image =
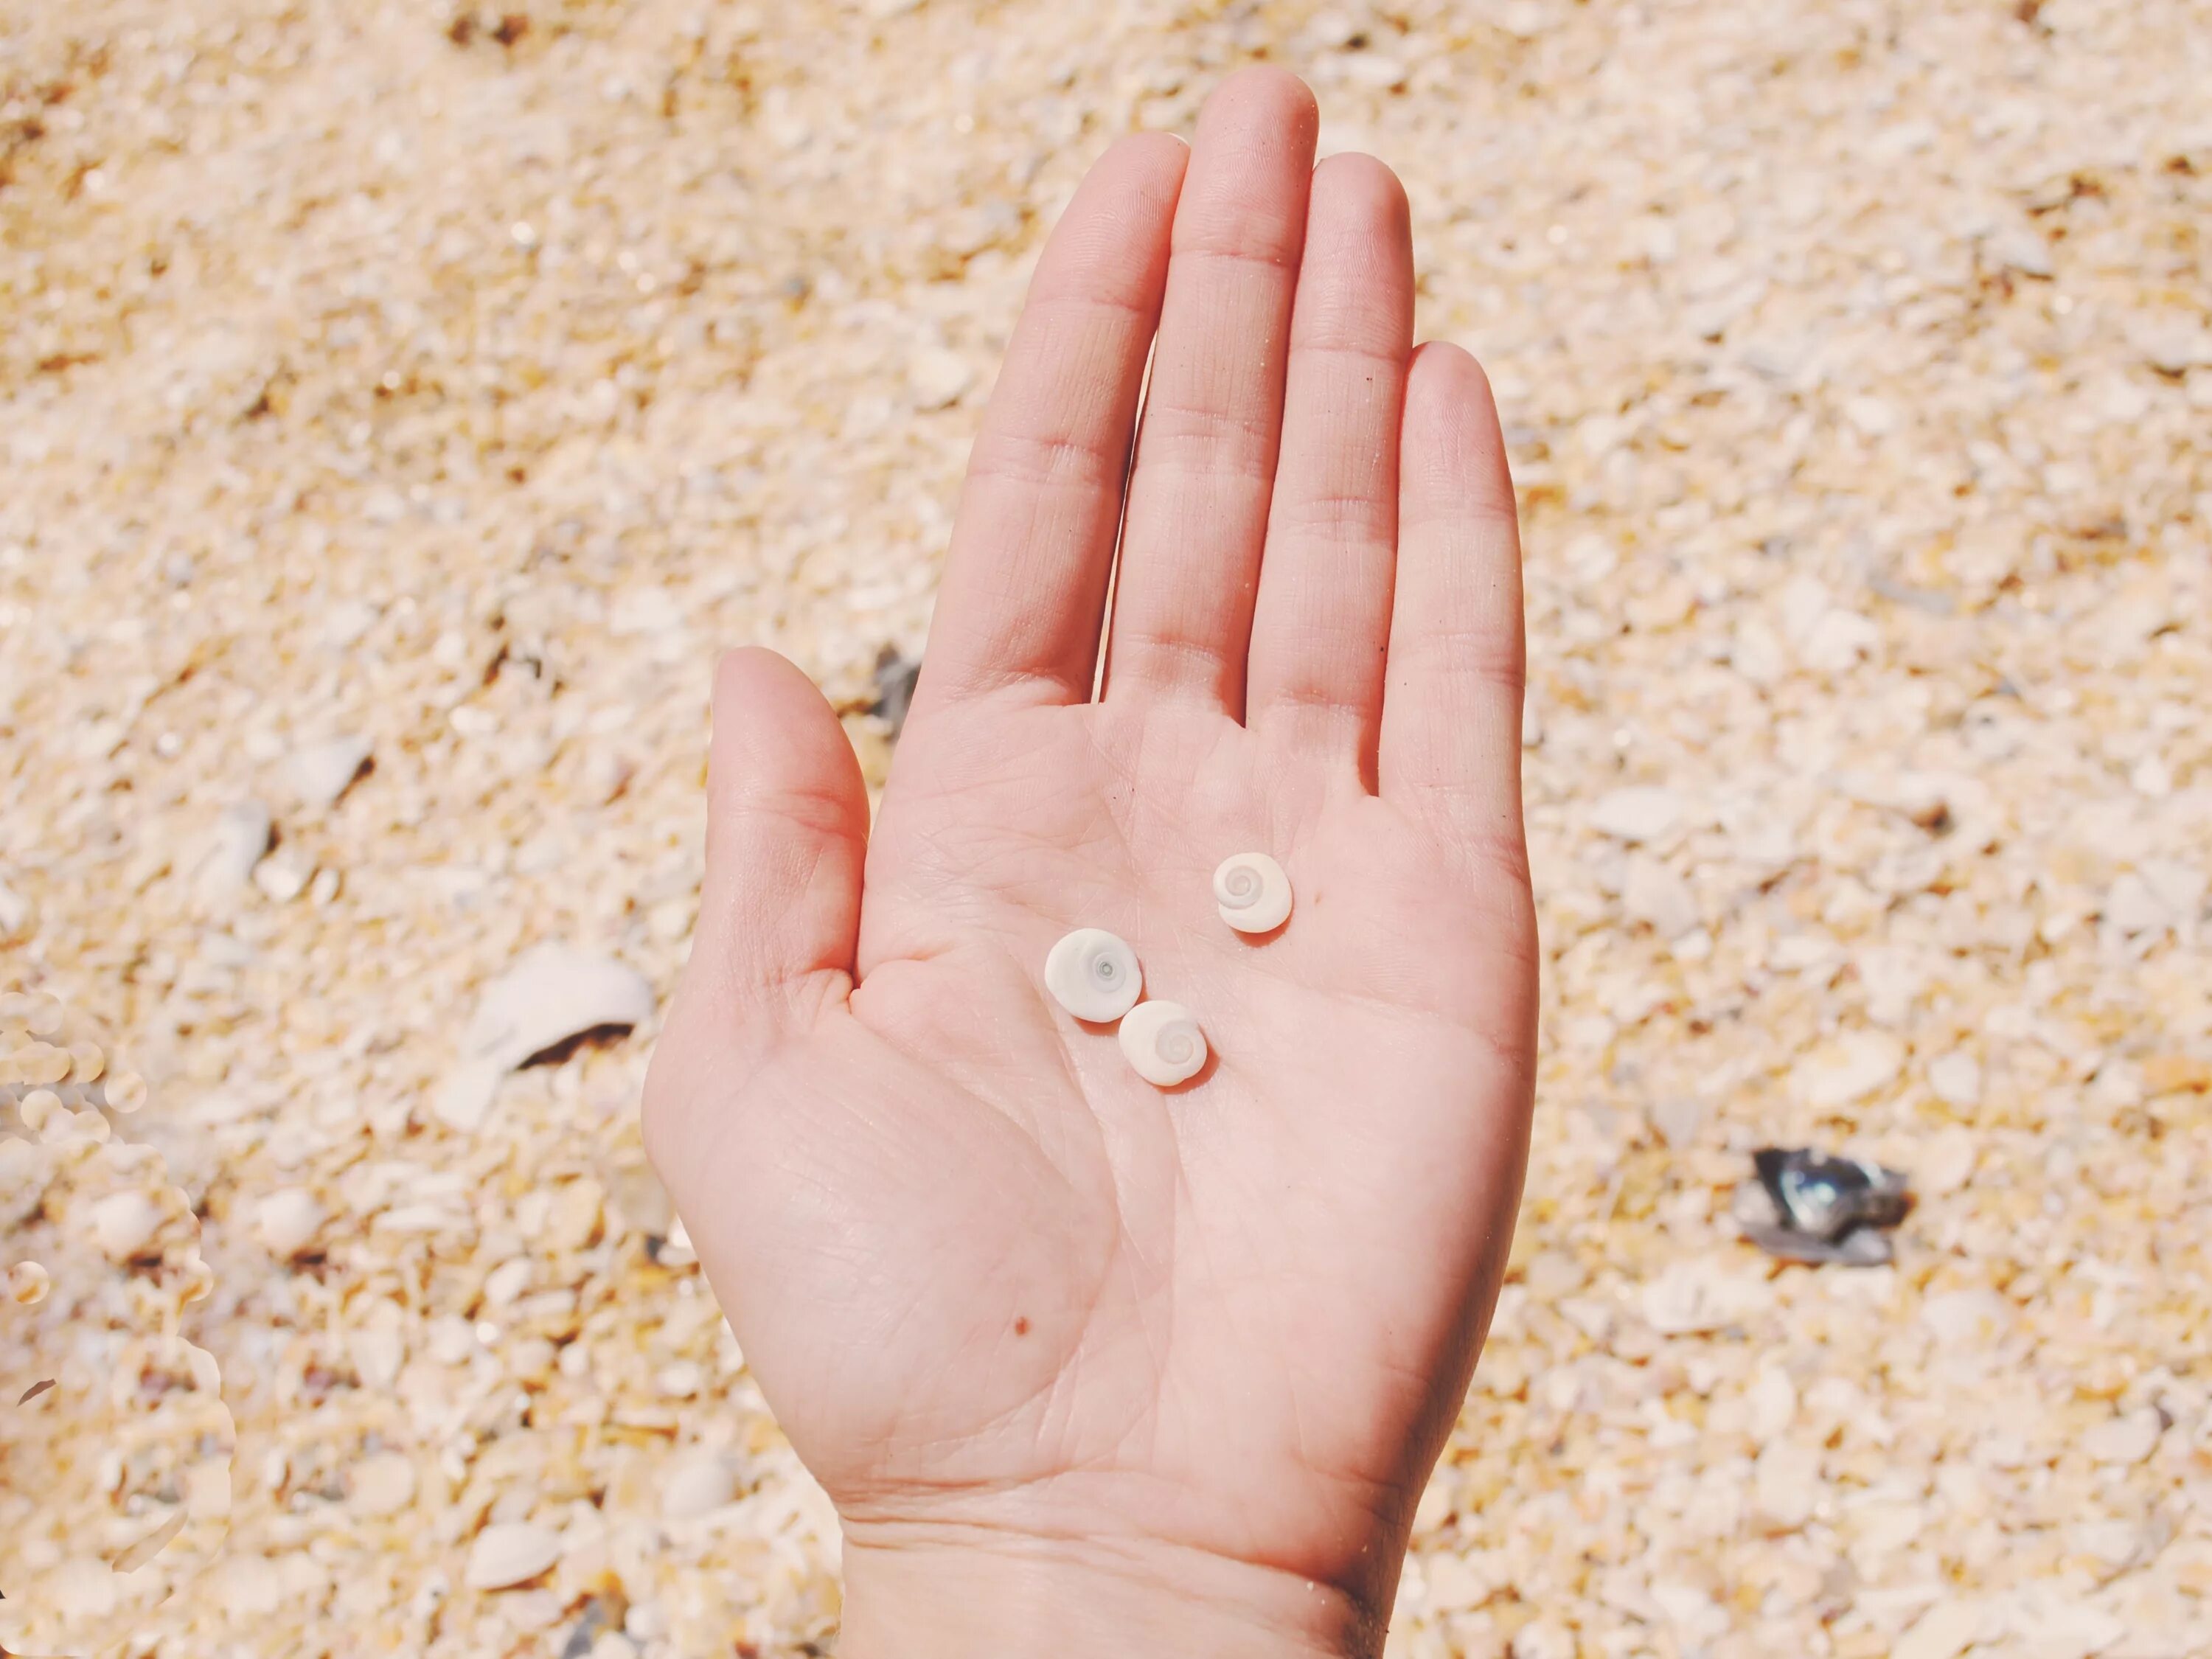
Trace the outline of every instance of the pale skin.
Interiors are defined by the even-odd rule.
[[[1315,158],[1315,101],[1292,76],[1252,69],[1222,83],[1188,145],[1162,133],[1123,139],[1094,166],[1044,250],[972,456],[917,696],[873,829],[854,757],[832,711],[799,670],[766,650],[735,652],[716,674],[707,869],[697,937],[646,1091],[647,1139],[760,1386],[845,1527],[843,1656],[1375,1654],[1379,1649],[1416,1502],[1461,1404],[1504,1265],[1527,1155],[1538,960],[1518,793],[1523,640],[1514,499],[1491,392],[1475,360],[1449,344],[1413,345],[1410,216],[1398,180],[1372,157]],[[1213,1053],[1195,1079],[1165,1091],[1137,1077],[1109,1029],[1077,1023],[1043,989],[1048,950],[1073,927],[1106,927],[1135,948],[1149,993],[1193,1010]],[[1297,895],[1283,928],[1247,938],[1217,916],[1209,878],[1222,858],[1250,849],[1279,860]]]

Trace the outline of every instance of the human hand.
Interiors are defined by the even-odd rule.
[[[1379,1647],[1415,1502],[1458,1410],[1504,1267],[1527,1152],[1537,957],[1518,794],[1522,643],[1514,498],[1486,381],[1455,347],[1411,348],[1413,277],[1404,193],[1376,160],[1346,155],[1314,167],[1315,106],[1291,76],[1246,70],[1208,100],[1194,150],[1163,134],[1124,139],[1094,167],[1045,250],[972,459],[920,687],[872,837],[861,776],[833,713],[798,669],[766,651],[736,652],[717,674],[707,872],[697,938],[647,1087],[647,1142],[762,1389],[846,1528],[846,1655],[1371,1653]],[[1171,1091],[1140,1081],[1109,1032],[1078,1024],[1043,990],[1047,950],[1083,925],[1115,932],[1138,952],[1148,995],[1188,1005],[1212,1048],[1207,1068]],[[1284,929],[1248,939],[1217,918],[1209,880],[1222,858],[1251,849],[1279,860],[1297,896]],[[1127,481],[1103,694],[1092,693]],[[1124,466],[1156,325],[1158,343],[1133,467]]]

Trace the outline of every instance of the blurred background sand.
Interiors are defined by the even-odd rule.
[[[640,1160],[635,1112],[652,1025],[503,1077],[467,1061],[471,1010],[537,944],[670,990],[696,910],[706,687],[717,649],[757,640],[793,655],[839,702],[874,785],[891,735],[868,708],[879,652],[920,653],[963,457],[1041,239],[1090,159],[1132,127],[1181,128],[1226,69],[1266,56],[1315,82],[1328,149],[1369,148],[1401,170],[1413,203],[1422,330],[1477,350],[1498,387],[1526,520],[1532,665],[1525,758],[1547,972],[1538,1146],[1498,1329],[1419,1522],[1392,1655],[2166,1658],[2212,1650],[2212,969],[2204,954],[2212,852],[2212,8],[2200,0],[1476,3],[738,5],[613,0],[0,0],[0,984],[42,988],[146,1074],[154,1103],[128,1122],[200,1209],[215,1292],[190,1316],[238,1425],[229,1544],[148,1653],[658,1656],[826,1651],[836,1610],[834,1522],[779,1438]],[[1727,1192],[1765,1140],[1854,1147],[1912,1172],[1923,1197],[1890,1269],[1777,1269],[1735,1237]],[[25,1571],[112,1555],[158,1520],[58,1389],[46,1400],[65,1491],[0,1494],[0,1528]],[[95,1285],[49,1302],[39,1337],[125,1360]]]

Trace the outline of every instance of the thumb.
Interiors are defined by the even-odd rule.
[[[736,1021],[739,1042],[750,1047],[843,1002],[852,986],[868,823],[866,797],[859,766],[845,732],[822,695],[799,669],[774,651],[750,647],[729,653],[716,669],[708,774],[708,823],[701,914],[687,977],[711,1017]]]

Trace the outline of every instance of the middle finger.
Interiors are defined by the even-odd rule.
[[[1130,484],[1109,645],[1106,696],[1188,696],[1242,716],[1247,642],[1279,448],[1291,315],[1304,237],[1318,119],[1312,94],[1293,75],[1264,68],[1233,75],[1207,100],[1175,219],[1164,307]]]

